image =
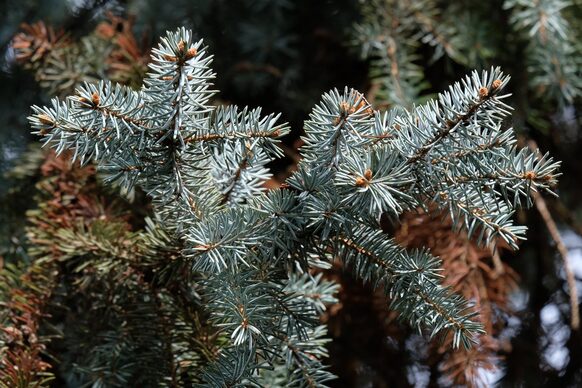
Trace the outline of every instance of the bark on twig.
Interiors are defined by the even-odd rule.
[[[569,261],[568,250],[561,237],[555,222],[549,211],[546,203],[542,196],[537,192],[533,192],[532,194],[536,208],[542,217],[551,236],[555,243],[558,251],[562,258],[568,287],[570,296],[571,316],[570,325],[573,330],[578,330],[580,325],[580,321],[579,304],[577,291],[576,280]],[[532,140],[527,140],[528,147],[534,151],[538,148],[536,142]]]

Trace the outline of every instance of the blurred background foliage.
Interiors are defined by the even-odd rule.
[[[88,169],[70,179],[70,171],[39,150],[26,121],[32,104],[46,104],[51,96],[69,94],[79,82],[106,78],[138,88],[145,73],[150,47],[162,33],[182,25],[192,29],[211,48],[220,100],[243,106],[262,106],[267,113],[280,111],[293,130],[283,145],[288,158],[272,166],[276,177],[272,184],[280,185],[296,161],[303,121],[322,93],[334,87],[350,86],[366,92],[367,98],[381,110],[397,105],[408,107],[425,100],[470,70],[500,65],[513,77],[509,87],[514,114],[507,127],[513,126],[526,144],[528,138],[563,162],[558,201],[547,197],[547,204],[566,247],[578,294],[582,295],[582,187],[578,178],[582,173],[580,124],[582,5],[579,0],[493,0],[488,2],[421,0],[323,1],[296,0],[176,0],[169,2],[154,0],[8,0],[0,3],[0,174],[0,266],[20,268],[30,262],[29,254],[38,248],[39,208],[46,212],[48,203],[56,198],[65,202],[80,194],[96,198],[78,183],[90,181],[102,202],[126,209],[114,212],[120,224],[141,228],[148,207],[142,199],[130,204],[103,190]],[[481,347],[471,352],[451,352],[447,346],[429,342],[399,323],[392,313],[385,311],[385,298],[357,282],[337,267],[326,274],[341,284],[340,302],[322,318],[328,325],[333,341],[329,344],[331,370],[340,377],[331,386],[359,387],[476,385],[525,386],[580,386],[582,382],[582,335],[571,327],[571,287],[554,239],[547,231],[547,222],[535,208],[516,215],[521,223],[529,225],[528,239],[519,252],[483,250],[465,236],[451,233],[446,215],[435,220],[421,213],[406,214],[398,225],[385,226],[405,247],[428,246],[444,260],[445,281],[476,302],[489,335]],[[96,199],[89,199],[80,215],[88,219],[108,210],[93,210]],[[65,352],[64,366],[78,354]],[[67,185],[67,180],[80,179],[75,185]],[[54,346],[67,348],[63,340]],[[66,341],[76,341],[75,333]],[[41,301],[44,295],[32,293]]]

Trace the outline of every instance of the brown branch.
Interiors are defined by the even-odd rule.
[[[437,164],[442,162],[444,163],[471,155],[490,150],[501,145],[501,143],[498,139],[491,143],[481,144],[474,148],[469,149],[447,154],[447,155],[431,159],[431,164]]]
[[[249,161],[249,157],[252,157],[252,151],[245,146],[245,152],[243,157],[239,164],[239,165],[234,175],[233,180],[231,186],[227,191],[227,192],[223,194],[220,203],[222,205],[226,204],[229,201],[237,183],[239,182],[243,170],[247,168]]]
[[[532,195],[537,209],[545,223],[552,238],[556,244],[556,248],[562,258],[570,296],[571,314],[571,319],[570,324],[573,330],[578,330],[580,325],[578,298],[576,282],[574,274],[572,270],[568,256],[568,250],[563,241],[556,225],[548,209],[545,201],[539,193],[533,192]]]
[[[184,143],[189,143],[203,141],[210,141],[222,139],[239,138],[276,138],[281,136],[281,131],[278,129],[270,132],[266,131],[262,131],[243,133],[239,135],[225,134],[212,133],[200,135],[194,135],[184,138]]]
[[[447,120],[445,126],[439,129],[435,136],[428,141],[415,152],[415,154],[410,157],[407,162],[409,164],[413,163],[423,158],[428,152],[431,149],[438,143],[448,136],[456,126],[470,119],[479,109],[482,106],[496,96],[501,89],[499,80],[495,80],[488,91],[484,94],[480,93],[478,101],[471,105],[466,113],[457,115],[453,120]]]
[[[154,128],[147,125],[144,121],[133,118],[111,110],[102,106],[98,105],[93,108],[100,112],[105,116],[110,116],[142,128],[150,130]]]
[[[571,314],[570,324],[573,330],[578,330],[580,326],[580,317],[578,296],[575,276],[571,267],[568,255],[568,250],[562,239],[555,222],[548,209],[545,201],[541,195],[536,192],[532,192],[532,196],[536,207],[542,217],[551,236],[556,244],[556,248],[562,258],[570,296]],[[534,140],[528,140],[527,144],[530,149],[534,151],[539,148]]]

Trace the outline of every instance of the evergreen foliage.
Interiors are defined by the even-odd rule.
[[[82,82],[96,82],[104,78],[125,84],[131,87],[139,87],[147,69],[146,64],[149,59],[148,51],[139,46],[132,30],[133,22],[110,14],[108,18],[97,26],[93,32],[76,40],[61,29],[55,29],[41,21],[28,25],[22,25],[22,31],[14,37],[12,46],[15,50],[15,60],[34,72],[36,81],[52,95],[69,95]]]
[[[362,56],[371,60],[370,77],[374,83],[373,95],[379,105],[398,105],[406,107],[419,100],[424,100],[430,88],[426,75],[427,67],[440,59],[447,58],[467,68],[483,68],[494,59],[496,64],[504,61],[516,71],[526,67],[527,77],[524,83],[535,97],[529,104],[537,109],[544,103],[563,108],[574,103],[582,94],[580,57],[575,53],[580,52],[579,33],[569,20],[576,17],[570,14],[576,3],[570,0],[511,0],[485,3],[475,2],[440,2],[433,0],[412,1],[408,0],[373,0],[362,5],[363,20],[355,27],[352,34],[355,46],[361,49]],[[524,57],[523,61],[514,62],[515,56]],[[430,52],[430,61],[426,60],[426,51]]]
[[[211,59],[204,45],[183,28],[167,34],[152,52],[152,61],[142,89],[137,91],[105,81],[80,86],[74,95],[35,110],[30,120],[37,133],[60,153],[70,149],[74,158],[85,164],[94,159],[105,180],[131,195],[139,186],[153,199],[154,215],[146,231],[133,234],[124,224],[93,222],[89,228],[103,228],[93,242],[87,225],[80,235],[65,236],[59,260],[74,273],[90,273],[89,282],[75,284],[79,293],[112,297],[113,302],[84,299],[88,310],[79,302],[79,314],[72,328],[94,332],[90,319],[95,313],[107,317],[93,348],[101,349],[71,368],[84,377],[70,376],[71,381],[116,385],[135,380],[143,365],[153,365],[140,381],[149,386],[200,383],[212,386],[270,385],[318,386],[333,378],[322,365],[325,354],[325,331],[317,317],[334,298],[336,286],[311,272],[340,258],[347,270],[391,296],[391,306],[416,329],[432,336],[450,332],[454,346],[472,346],[482,329],[465,301],[441,284],[440,262],[426,250],[406,251],[380,231],[380,216],[395,216],[430,202],[452,214],[455,230],[463,228],[486,245],[501,239],[514,248],[526,229],[513,224],[511,217],[516,207],[529,204],[530,191],[550,190],[556,182],[558,163],[515,146],[513,133],[501,124],[510,111],[501,92],[509,79],[498,69],[472,74],[424,105],[382,113],[374,110],[360,92],[349,89],[325,93],[306,123],[302,162],[283,188],[264,193],[268,162],[281,155],[277,142],[288,130],[277,115],[262,116],[260,109],[213,106]],[[112,351],[117,357],[99,357]],[[163,333],[159,341],[152,333]]]
[[[571,103],[582,94],[582,84],[580,71],[582,64],[580,58],[575,54],[581,50],[580,43],[564,14],[567,8],[574,6],[574,2],[566,0],[542,0],[533,2],[520,0],[506,0],[503,7],[511,10],[511,21],[517,32],[528,34],[526,51],[528,71],[531,75],[530,86],[538,97],[558,102],[561,107]]]

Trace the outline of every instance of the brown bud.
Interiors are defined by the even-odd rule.
[[[347,102],[343,101],[339,104],[340,112],[340,113],[345,114],[349,113],[351,107],[350,106]]]
[[[370,169],[366,169],[366,171],[364,173],[364,177],[369,181],[372,177],[372,171]]]
[[[163,58],[168,61],[173,62],[175,62],[179,59],[175,56],[168,55],[164,55]]]
[[[489,91],[487,87],[481,87],[479,90],[479,96],[482,98],[487,97],[489,93]]]
[[[98,93],[96,92],[94,92],[91,97],[92,101],[92,103],[96,106],[98,106],[100,102],[100,97]]]
[[[363,109],[365,114],[366,113],[368,116],[372,116],[374,112],[366,98],[360,93],[358,93],[360,100],[357,106],[357,108],[353,111]]]
[[[526,179],[530,180],[534,180],[537,176],[535,172],[533,171],[527,171],[524,175],[523,177]]]
[[[189,49],[186,54],[186,59],[188,60],[196,56],[197,54],[197,49],[193,47]]]
[[[500,79],[497,79],[493,81],[492,85],[492,89],[497,89],[501,86],[502,82]]]
[[[45,125],[53,125],[55,124],[52,118],[49,116],[45,114],[41,114],[37,115],[37,117],[40,122]]]
[[[183,53],[185,49],[185,42],[182,40],[180,40],[177,45],[178,51],[179,53]]]
[[[358,187],[364,187],[368,185],[368,181],[365,178],[361,177],[357,177],[355,181],[355,185]]]

